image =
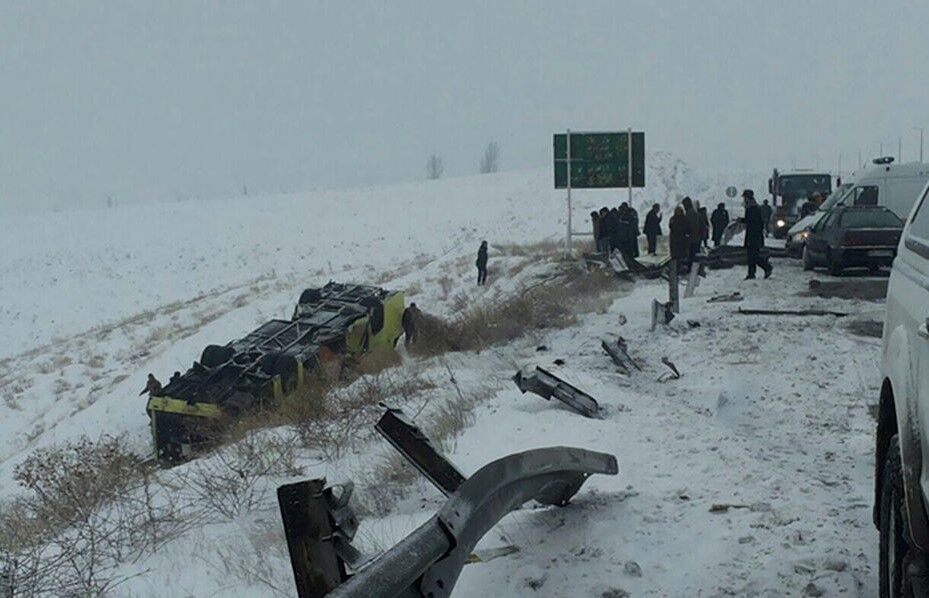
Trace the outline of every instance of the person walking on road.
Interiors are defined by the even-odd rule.
[[[670,255],[672,260],[676,260],[678,267],[678,271],[682,271],[690,263],[691,251],[691,227],[683,207],[677,206],[669,222],[669,237]]]
[[[404,333],[405,339],[404,344],[408,346],[416,342],[417,338],[417,332],[416,328],[417,322],[420,312],[415,302],[411,302],[409,306],[404,311],[402,315],[401,323]]]
[[[478,286],[486,286],[486,285],[488,254],[488,245],[486,240],[483,240],[479,248],[476,263],[478,271]]]
[[[141,396],[147,393],[150,396],[156,395],[162,391],[162,384],[156,379],[152,373],[149,373],[147,379],[146,385],[143,389],[138,395]]]
[[[765,227],[762,210],[755,200],[753,190],[745,189],[742,195],[745,205],[745,236],[744,245],[746,252],[748,270],[746,280],[755,279],[757,265],[765,271],[764,278],[766,279],[770,277],[773,271],[773,267],[766,257],[762,257],[762,251],[764,247]]]
[[[771,219],[773,214],[773,208],[769,204],[767,199],[765,199],[760,207],[761,216],[763,220],[764,230],[764,236],[770,236]]]
[[[712,228],[712,236],[714,247],[720,247],[723,234],[730,221],[730,218],[724,203],[720,202],[710,217]]]
[[[661,222],[662,217],[660,213],[660,206],[656,202],[647,213],[645,219],[643,231],[647,239],[648,255],[655,256],[657,247],[657,238],[662,235]]]

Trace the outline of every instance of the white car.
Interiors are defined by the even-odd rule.
[[[880,597],[885,598],[900,596],[912,597],[929,596],[929,439],[929,321],[929,188],[924,188],[911,211],[900,241],[889,282],[882,342],[881,387],[876,440],[874,521],[880,531]]]

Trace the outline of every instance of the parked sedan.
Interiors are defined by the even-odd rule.
[[[831,274],[838,275],[843,269],[853,267],[866,267],[872,271],[892,264],[903,226],[902,222],[891,210],[881,207],[851,206],[840,206],[826,213],[812,228],[803,250],[803,264],[806,271],[818,266],[826,266]]]
[[[803,218],[795,224],[788,230],[785,245],[787,253],[790,257],[797,258],[801,257],[807,240],[810,236],[812,227],[824,216],[825,212],[818,211]]]

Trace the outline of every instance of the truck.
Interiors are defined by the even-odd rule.
[[[830,195],[832,190],[832,176],[827,173],[800,169],[781,172],[774,168],[772,176],[768,181],[768,189],[771,196],[772,213],[770,222],[766,223],[772,235],[776,238],[786,238],[788,230],[800,219],[800,209],[805,201],[812,198],[815,193],[819,193],[824,199]]]
[[[181,461],[189,458],[210,444],[231,420],[258,409],[270,408],[285,398],[299,392],[310,384],[314,373],[339,372],[343,361],[355,359],[367,352],[393,349],[402,333],[403,293],[371,286],[330,283],[321,288],[309,288],[302,292],[290,320],[272,319],[240,338],[221,345],[211,344],[204,348],[199,359],[184,373],[171,379],[160,391],[152,394],[146,405],[156,457],[162,461]]]

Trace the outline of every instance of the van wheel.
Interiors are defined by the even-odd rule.
[[[880,554],[879,575],[880,588],[879,593],[880,598],[913,598],[913,591],[904,565],[909,549],[905,531],[907,527],[903,502],[903,484],[898,435],[891,439],[884,462],[880,499],[880,533],[879,550]]]
[[[802,252],[802,262],[804,271],[812,271],[814,268],[813,262],[806,245],[804,245]]]

